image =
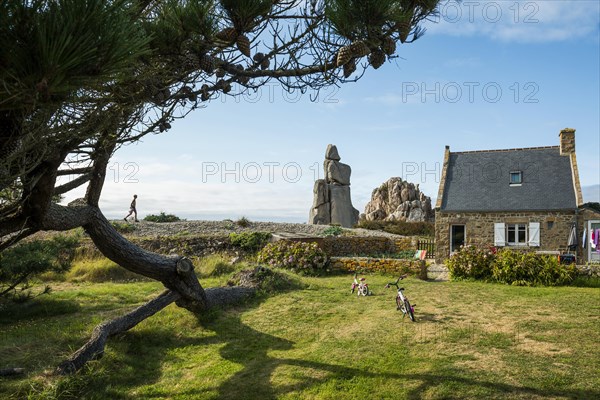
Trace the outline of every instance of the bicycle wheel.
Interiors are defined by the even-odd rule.
[[[401,312],[404,314],[406,314],[404,303],[400,297],[396,297],[397,310],[403,311]]]
[[[410,304],[408,299],[405,299],[405,304],[404,306],[406,310],[406,312],[411,320],[411,321],[415,322],[415,318],[413,310]]]
[[[359,289],[359,294],[363,294],[361,295],[366,296],[368,295],[368,287],[366,286],[361,286]]]

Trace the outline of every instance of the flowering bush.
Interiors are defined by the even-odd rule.
[[[321,273],[326,267],[328,263],[327,255],[314,243],[278,241],[278,242],[267,244],[258,254],[258,262],[266,264],[271,267],[278,267],[312,275]]]
[[[455,279],[488,279],[492,277],[492,265],[495,258],[493,253],[489,250],[485,250],[472,246],[461,246],[460,250],[454,253],[446,262],[448,268],[452,277]]]
[[[237,246],[244,250],[252,252],[256,252],[266,245],[272,236],[270,232],[243,232],[239,233],[230,233],[230,242],[235,246]]]
[[[526,286],[539,285],[551,286],[569,284],[578,275],[575,265],[561,265],[555,256],[543,255],[532,252],[518,251],[506,248],[500,250],[495,253],[472,246],[462,247],[445,262],[453,279],[474,279],[489,280],[514,285]]]
[[[537,254],[530,252],[519,252],[508,249],[504,249],[498,252],[493,267],[493,277],[496,281],[519,286],[543,285],[548,286],[562,285],[571,283],[577,274],[576,266],[572,265],[566,265],[560,264],[556,256]]]

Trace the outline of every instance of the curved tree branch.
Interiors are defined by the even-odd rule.
[[[130,312],[118,318],[102,323],[95,328],[89,341],[66,360],[57,367],[55,373],[62,375],[74,373],[82,368],[88,361],[101,358],[103,355],[106,342],[108,338],[115,335],[129,330],[145,319],[153,315],[175,301],[179,296],[175,293],[171,291],[165,291],[156,298]]]
[[[92,175],[88,173],[80,176],[74,179],[69,182],[59,186],[55,188],[53,194],[56,195],[61,195],[70,191],[90,181]]]
[[[154,299],[126,314],[113,320],[103,322],[94,329],[91,338],[79,349],[57,367],[55,373],[61,375],[71,374],[77,372],[88,362],[102,357],[107,340],[112,336],[128,331],[147,318],[155,314],[172,303],[182,299],[177,293],[167,290]],[[238,304],[255,294],[256,288],[238,286],[223,288],[211,288],[206,290],[207,302],[211,308],[218,307],[224,307],[234,304]]]

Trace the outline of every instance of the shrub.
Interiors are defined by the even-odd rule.
[[[172,214],[166,214],[165,212],[161,211],[158,215],[154,214],[147,215],[144,219],[144,221],[162,223],[172,222],[185,221],[185,220],[178,217]]]
[[[245,228],[250,226],[251,225],[251,221],[247,218],[244,216],[235,221],[235,222],[238,226],[243,227]]]
[[[130,233],[136,230],[137,228],[136,226],[128,223],[117,221],[112,221],[111,224],[119,233],[123,234]]]
[[[523,286],[542,285],[547,286],[564,285],[573,282],[578,272],[574,265],[561,265],[555,256],[538,254],[531,252],[523,252],[510,249],[501,249],[494,255],[490,251],[479,249],[473,246],[463,247],[445,262],[453,279],[474,279],[489,280],[506,284]]]
[[[303,273],[311,275],[315,275],[324,271],[328,263],[327,255],[320,249],[316,243],[279,241],[277,242],[268,244],[258,253],[258,262],[266,264],[271,267],[279,267],[291,270],[295,272]]]
[[[252,252],[256,252],[265,246],[272,237],[271,233],[265,232],[244,232],[240,233],[231,233],[229,237],[232,245],[239,247],[243,250]]]
[[[492,275],[492,266],[494,259],[494,255],[488,250],[480,249],[474,246],[465,246],[453,254],[446,262],[448,268],[453,279],[489,279]]]
[[[337,225],[331,225],[323,231],[323,234],[326,236],[338,236],[342,234],[343,232],[343,230],[341,226]]]
[[[36,240],[20,244],[14,247],[4,250],[0,255],[0,296],[8,297],[16,301],[24,301],[33,297],[31,290],[31,278],[46,272],[52,272],[61,273],[66,271],[70,268],[79,240],[78,236],[68,236],[58,235],[49,240]],[[47,293],[51,290],[47,285],[41,293]]]
[[[363,220],[355,227],[372,230],[378,230],[394,234],[409,236],[426,236],[433,237],[435,232],[435,227],[434,223],[428,222],[417,222],[395,221],[369,221]]]
[[[509,249],[502,249],[497,254],[493,269],[493,276],[496,281],[514,285],[525,285],[523,286],[538,285],[552,286],[569,284],[574,280],[577,274],[577,268],[573,265],[568,265],[560,264],[556,256],[538,254],[530,252],[519,252]]]

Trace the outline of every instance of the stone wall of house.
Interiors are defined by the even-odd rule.
[[[550,251],[565,250],[573,223],[577,220],[576,211],[536,212],[496,212],[476,213],[470,212],[450,213],[437,211],[435,222],[436,254],[436,263],[442,263],[449,256],[450,248],[450,226],[457,224],[466,225],[466,244],[486,248],[494,246],[494,223],[519,223],[540,222],[540,246],[530,248],[526,246],[520,246],[519,249],[530,249],[536,251]]]
[[[405,274],[413,274],[427,280],[427,270],[425,261],[419,260],[380,258],[355,257],[331,257],[331,269],[334,271],[366,273],[369,272],[376,272],[394,274],[400,275]]]

